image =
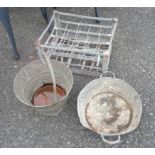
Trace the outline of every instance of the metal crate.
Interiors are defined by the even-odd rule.
[[[36,42],[36,46],[39,54],[42,59],[44,51],[51,58],[66,64],[67,66],[71,68],[74,73],[82,74],[92,76],[100,76],[101,72],[107,71],[111,54],[112,42],[116,28],[117,22],[117,18],[102,18],[78,15],[68,13],[64,13],[56,11],[54,11],[53,15],[47,27],[43,32]],[[99,24],[96,23],[96,20],[99,21]]]

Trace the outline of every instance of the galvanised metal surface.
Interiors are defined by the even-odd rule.
[[[83,126],[101,135],[102,138],[105,143],[111,144],[115,144],[120,142],[120,135],[122,135],[130,132],[136,129],[139,125],[142,113],[142,104],[140,98],[138,94],[135,90],[134,88],[124,81],[120,79],[108,77],[102,77],[92,81],[85,86],[80,93],[78,97],[77,104],[78,115],[81,123]],[[115,95],[117,99],[117,103],[120,104],[120,99],[118,99],[118,96],[122,98],[125,102],[126,106],[130,107],[131,109],[132,115],[130,115],[131,119],[127,127],[126,127],[119,131],[111,132],[110,129],[106,130],[105,129],[107,126],[102,130],[103,123],[103,119],[105,119],[105,115],[104,117],[103,114],[105,109],[105,105],[103,109],[101,104],[97,110],[96,109],[98,105],[96,98],[94,97],[96,96],[100,97],[97,99],[104,99],[106,95],[107,98],[109,94]],[[113,141],[111,140],[106,140],[104,136],[118,136],[118,139]],[[110,125],[109,123],[109,127],[114,128],[114,124],[112,122]],[[125,112],[125,116],[121,117],[121,122],[123,118],[124,117],[128,117],[126,113]],[[120,121],[118,124],[118,122],[115,124],[118,128]],[[106,104],[110,104],[110,102],[106,102]],[[122,114],[126,111],[122,110]],[[100,112],[101,110],[101,116],[100,114],[99,110]],[[116,116],[117,120],[119,119]],[[93,106],[91,105],[94,104]]]
[[[101,18],[86,16],[72,14],[68,13],[64,13],[56,11],[54,11],[53,15],[48,25],[39,38],[36,42],[36,44],[40,57],[44,56],[42,52],[47,52],[48,56],[51,58],[66,64],[66,65],[72,69],[74,73],[77,73],[87,75],[92,75],[99,76],[103,72],[107,70],[108,68],[111,52],[112,45],[112,41],[114,37],[115,29],[116,31],[117,19],[115,18]],[[101,23],[99,24],[95,23],[97,19]],[[49,35],[49,30],[53,30]]]
[[[51,60],[51,63],[54,68],[54,71],[56,79],[56,83],[63,87],[65,89],[66,95],[62,98],[56,102],[52,104],[41,106],[35,106],[32,104],[32,100],[34,92],[44,84],[47,83],[51,83],[51,77],[49,69],[47,63],[43,65],[41,61],[39,60],[35,61],[34,61],[24,66],[18,73],[15,78],[13,87],[17,98],[23,103],[28,106],[33,108],[41,113],[41,114],[46,115],[57,115],[62,111],[66,104],[68,97],[73,85],[73,76],[71,70],[68,68],[63,64],[57,61],[53,60]]]

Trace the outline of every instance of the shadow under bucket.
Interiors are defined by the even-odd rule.
[[[31,107],[40,112],[41,114],[46,115],[58,115],[63,109],[67,102],[68,96],[72,88],[73,84],[73,77],[72,73],[70,69],[66,67],[66,65],[60,62],[54,60],[50,60],[53,67],[57,86],[60,92],[60,88],[64,91],[64,95],[55,102],[51,102],[51,104],[43,105],[34,105],[33,102],[34,96],[37,91],[41,88],[46,85],[46,88],[50,83],[52,87],[52,81],[50,72],[47,63],[43,64],[41,60],[37,60],[28,64],[21,69],[16,76],[15,80],[14,81],[14,91],[16,96],[20,101],[26,105]]]

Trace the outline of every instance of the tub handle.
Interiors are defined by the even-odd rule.
[[[116,78],[115,75],[116,74],[111,71],[106,71],[102,73],[100,77],[103,77],[104,74],[110,73],[113,77],[114,78]],[[106,76],[107,76],[107,75],[106,74]]]
[[[110,145],[116,144],[120,143],[121,139],[120,135],[117,136],[117,140],[110,140],[106,139],[104,135],[101,135],[102,140],[106,143]]]

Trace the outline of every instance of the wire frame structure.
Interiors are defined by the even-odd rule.
[[[36,47],[38,51],[40,58],[44,61],[44,52],[51,58],[66,64],[66,65],[72,69],[73,73],[81,74],[91,76],[100,76],[101,73],[108,70],[108,66],[109,64],[112,46],[112,43],[114,36],[117,24],[117,18],[102,18],[86,16],[73,14],[54,11],[51,19],[48,25],[36,42]],[[96,23],[96,20],[99,21],[99,24]]]

